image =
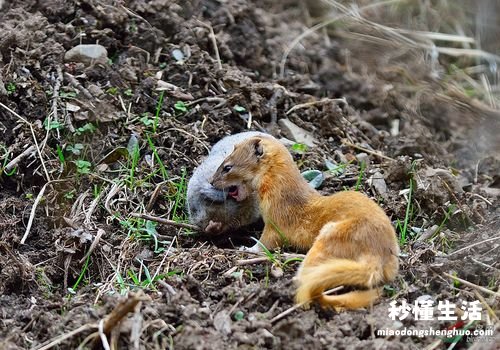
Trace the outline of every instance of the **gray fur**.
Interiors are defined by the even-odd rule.
[[[259,132],[252,131],[248,132],[244,132],[225,137],[215,144],[209,154],[195,170],[188,184],[187,193],[187,205],[189,214],[190,222],[201,227],[204,230],[210,233],[219,233],[231,229],[235,229],[256,222],[260,217],[257,199],[255,194],[250,194],[245,200],[238,202],[231,198],[227,198],[227,194],[222,191],[215,189],[209,182],[215,172],[223,161],[233,150],[235,145],[250,137],[259,136],[273,136]],[[209,222],[216,223],[215,227]]]

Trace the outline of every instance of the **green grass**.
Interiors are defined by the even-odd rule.
[[[175,190],[174,196],[169,196],[169,200],[173,200],[174,204],[172,210],[170,214],[171,220],[178,222],[187,222],[188,219],[185,210],[186,199],[187,189],[187,170],[183,167],[181,174],[180,180],[178,182],[172,181],[171,183]]]
[[[149,133],[147,133],[146,136],[149,147],[153,153],[153,155],[157,162],[164,181],[168,179],[169,178],[168,173],[161,159],[158,154],[157,150],[151,138]]]
[[[79,286],[82,281],[84,276],[87,271],[89,266],[90,258],[91,254],[89,254],[89,255],[86,259],[83,265],[79,275],[76,281],[71,288],[68,288],[69,293],[71,294],[75,294]]]
[[[399,232],[399,242],[401,246],[407,243],[408,237],[408,230],[410,223],[411,218],[412,220],[413,214],[413,205],[412,203],[414,191],[414,175],[416,166],[416,162],[414,161],[411,166],[409,174],[410,176],[408,197],[407,204],[405,212],[405,217],[402,225],[398,218],[397,223],[397,228]]]
[[[9,162],[9,152],[7,148],[5,146],[1,145],[0,144],[0,149],[4,152],[3,159],[3,163],[0,169],[0,176],[3,172],[6,176],[10,176],[14,175],[17,169],[17,167],[14,167],[9,173],[5,172],[5,168]]]
[[[276,258],[275,254],[268,249],[264,244],[257,239],[253,237],[251,237],[260,247],[266,256],[269,260],[271,263],[279,265],[280,263],[280,261]]]
[[[364,161],[361,161],[360,164],[360,171],[358,176],[357,181],[355,185],[355,189],[353,190],[357,191],[359,190],[364,176],[365,168],[366,170],[366,165]]]

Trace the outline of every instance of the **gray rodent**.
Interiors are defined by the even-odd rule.
[[[188,183],[187,194],[187,204],[190,222],[202,228],[206,234],[217,234],[222,233],[231,229],[236,229],[257,222],[260,217],[259,209],[256,194],[250,193],[243,201],[237,201],[229,196],[228,192],[224,192],[213,187],[209,181],[225,158],[233,151],[235,145],[250,137],[259,136],[273,137],[264,133],[252,131],[235,134],[225,137],[216,143],[201,164],[197,167]]]

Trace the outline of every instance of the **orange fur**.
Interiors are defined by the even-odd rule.
[[[340,192],[330,196],[322,196],[310,187],[302,177],[289,152],[284,146],[274,139],[255,137],[244,141],[236,146],[232,154],[228,156],[213,177],[212,182],[215,187],[222,188],[233,186],[255,189],[259,195],[259,205],[265,224],[261,241],[269,250],[283,245],[282,233],[289,244],[303,250],[309,250],[297,275],[298,283],[296,302],[308,305],[313,299],[326,306],[331,306],[337,309],[349,309],[368,306],[375,301],[380,293],[377,287],[394,279],[398,272],[398,246],[394,230],[388,217],[376,203],[361,193],[350,191]],[[324,290],[342,285],[365,288],[340,295],[322,296]]]

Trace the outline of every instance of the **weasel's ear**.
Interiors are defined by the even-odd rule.
[[[263,154],[264,154],[264,150],[260,139],[256,139],[254,142],[254,152],[257,157],[258,158],[262,158]]]

